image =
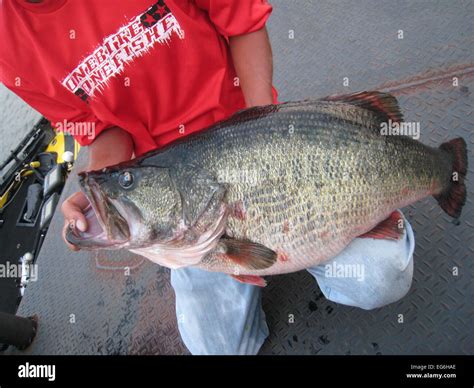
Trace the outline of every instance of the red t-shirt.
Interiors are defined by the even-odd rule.
[[[0,25],[1,44],[0,49],[1,81],[10,89],[52,122],[53,126],[70,131],[81,145],[89,145],[102,130],[117,125],[131,134],[137,155],[164,145],[178,138],[199,130],[245,107],[243,95],[238,83],[227,43],[227,37],[249,33],[261,29],[273,10],[266,0],[44,0],[40,3],[28,3],[24,0],[3,0],[1,4]],[[71,131],[63,124],[84,123],[93,127],[94,131],[82,130],[80,124]]]

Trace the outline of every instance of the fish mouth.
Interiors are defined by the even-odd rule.
[[[122,247],[128,243],[130,239],[130,231],[125,212],[123,208],[118,201],[108,197],[103,191],[98,183],[87,173],[80,173],[79,180],[81,189],[90,204],[83,211],[88,226],[87,230],[83,232],[75,228],[69,228],[66,234],[66,238],[68,242],[81,248],[88,249],[102,248],[107,249],[117,249]]]

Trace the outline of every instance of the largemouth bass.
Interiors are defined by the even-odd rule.
[[[227,273],[242,281],[259,284],[260,276],[293,272],[320,264],[336,255],[358,236],[377,238],[396,239],[404,232],[396,210],[430,195],[434,196],[444,211],[458,219],[466,199],[465,177],[467,170],[466,142],[461,138],[454,139],[435,149],[406,136],[385,136],[380,130],[387,122],[402,123],[402,116],[395,97],[377,92],[364,92],[351,95],[257,107],[238,112],[228,119],[136,159],[100,170],[80,174],[80,184],[91,204],[86,213],[90,226],[86,234],[72,229],[66,236],[71,243],[86,249],[129,249],[159,263],[166,261],[171,268],[192,265],[207,270]]]

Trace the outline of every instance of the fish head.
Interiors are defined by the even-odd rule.
[[[79,182],[82,190],[90,203],[84,212],[88,222],[88,230],[82,233],[76,229],[70,229],[66,236],[69,242],[81,248],[90,249],[106,248],[111,249],[125,248],[130,249],[159,246],[161,250],[193,248],[215,245],[218,239],[224,232],[227,210],[224,203],[225,189],[211,174],[193,165],[165,167],[149,162],[145,159],[140,161],[130,161],[96,171],[79,173]]]
[[[156,243],[165,243],[178,237],[182,232],[183,219],[182,202],[181,196],[167,168],[150,165],[136,165],[129,163],[105,168],[97,171],[84,172],[79,174],[79,183],[90,204],[84,212],[88,222],[88,229],[85,233],[72,229],[68,231],[67,238],[69,242],[79,247],[88,249],[105,248],[111,249],[139,247]]]

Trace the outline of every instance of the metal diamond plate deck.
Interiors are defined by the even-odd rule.
[[[305,272],[269,278],[269,285],[264,291],[264,305],[271,334],[260,353],[270,354],[474,354],[474,205],[474,117],[473,112],[474,54],[474,2],[461,0],[447,1],[293,1],[273,0],[274,10],[268,25],[275,58],[275,83],[282,101],[373,89],[389,91],[398,97],[406,120],[421,122],[421,141],[433,146],[453,137],[463,136],[468,144],[470,164],[468,175],[468,198],[460,226],[454,225],[431,197],[404,210],[413,226],[417,237],[414,279],[410,293],[401,301],[370,312],[339,305],[325,300],[311,276]],[[169,283],[169,272],[138,257],[124,253],[71,254],[60,241],[61,216],[56,214],[39,259],[39,280],[29,286],[17,314],[24,316],[34,314],[39,316],[39,334],[31,348],[22,353],[10,348],[7,353],[40,354],[181,354],[186,352],[177,333],[173,291]],[[67,195],[77,188],[71,178],[63,195]],[[459,86],[453,86],[453,77],[459,77]],[[453,267],[459,267],[458,277],[452,274]],[[131,268],[129,277],[124,272],[125,266]],[[349,85],[343,86],[344,77],[348,77]],[[398,38],[399,30],[403,30],[403,39]],[[290,313],[295,323],[289,323]],[[397,322],[403,313],[403,323]]]

